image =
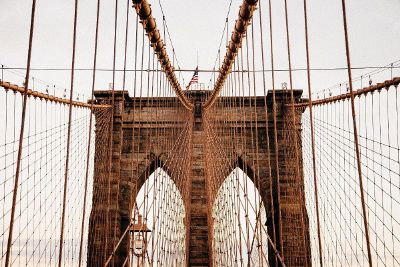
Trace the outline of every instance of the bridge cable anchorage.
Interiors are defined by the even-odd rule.
[[[238,18],[235,24],[224,59],[224,60],[220,68],[218,77],[211,94],[204,104],[204,108],[207,109],[214,103],[219,94],[232,67],[233,63],[241,45],[244,36],[250,23],[254,12],[257,6],[258,0],[244,0],[241,6],[239,11]]]
[[[152,10],[147,0],[132,0],[137,13],[141,20],[144,28],[147,34],[151,44],[165,73],[166,73],[168,80],[172,87],[175,92],[182,103],[187,109],[192,110],[194,106],[186,97],[176,76],[174,70],[167,53],[164,43],[161,38],[156,22],[152,15]]]

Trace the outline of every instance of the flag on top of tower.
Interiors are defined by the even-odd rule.
[[[185,88],[187,89],[192,85],[190,84],[197,83],[198,83],[198,66],[197,66],[193,75],[187,87]]]

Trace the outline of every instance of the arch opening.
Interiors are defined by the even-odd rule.
[[[132,214],[133,229],[130,233],[130,266],[149,266],[186,266],[186,247],[185,206],[180,191],[166,171],[158,166],[144,182],[137,194],[133,207]],[[137,248],[141,243],[142,247],[142,252],[138,253]],[[142,235],[140,243],[138,240],[140,235]]]
[[[248,175],[240,168],[236,167],[227,177],[219,189],[213,204],[212,210],[213,226],[213,257],[215,266],[219,266],[236,265],[240,262],[249,266],[268,266],[268,231],[265,225],[267,217],[264,203],[258,190]]]

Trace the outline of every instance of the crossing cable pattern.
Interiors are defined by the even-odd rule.
[[[27,97],[27,116],[23,149],[24,153],[21,160],[20,180],[18,184],[18,193],[15,204],[14,233],[11,245],[12,247],[9,264],[18,265],[56,265],[58,260],[59,241],[62,206],[63,179],[66,159],[66,140],[68,124],[68,104],[61,102],[31,96]],[[71,121],[71,136],[70,167],[68,171],[68,179],[67,202],[65,206],[65,236],[63,261],[69,264],[75,264],[80,247],[81,223],[86,221],[83,234],[85,241],[87,237],[87,216],[82,217],[84,191],[82,185],[84,184],[85,170],[89,170],[89,176],[93,169],[93,153],[87,160],[86,153],[81,153],[81,147],[91,147],[93,152],[94,137],[89,144],[88,133],[90,116],[90,110],[81,103],[77,106],[73,105],[74,111]],[[11,207],[10,202],[14,192],[11,186],[14,180],[18,142],[16,131],[22,123],[17,117],[21,112],[21,106],[23,99],[21,93],[8,89],[0,91],[5,104],[2,108],[5,115],[5,123],[2,127],[3,137],[1,159],[2,183],[2,195],[1,199],[2,211],[2,229],[1,233],[2,245],[2,264],[4,264],[9,227],[7,222],[11,215]],[[95,123],[106,128],[109,108],[98,108],[100,115]],[[88,188],[92,189],[92,184],[89,180]],[[83,249],[86,250],[86,243],[82,243]],[[94,131],[90,131],[90,136],[94,136]],[[90,197],[91,189],[88,193]]]
[[[187,113],[188,103],[182,102],[182,94],[176,81],[154,20],[151,16],[151,9],[146,1],[134,3],[138,16],[136,20],[135,53],[135,69],[141,69],[134,73],[133,98],[126,104],[120,102],[127,100],[127,91],[114,92],[111,97],[115,102],[113,133],[108,137],[117,136],[122,139],[123,143],[114,143],[112,162],[119,162],[124,169],[120,174],[109,168],[115,163],[109,165],[107,173],[113,173],[106,181],[107,185],[99,183],[99,188],[107,188],[112,191],[104,195],[97,191],[96,203],[90,220],[94,222],[91,227],[96,233],[104,228],[96,217],[105,212],[102,203],[106,198],[112,210],[106,214],[115,214],[111,224],[105,226],[106,238],[112,240],[104,249],[102,242],[95,239],[89,241],[90,250],[88,263],[92,266],[104,265],[137,264],[167,262],[183,264],[186,260],[186,229],[183,221],[185,209],[182,199],[188,198],[187,181],[182,178],[187,177],[187,166],[189,157],[180,156],[191,154],[187,151],[190,141],[188,132],[191,128],[191,120]],[[133,230],[140,217],[149,227],[150,233],[146,233],[146,240],[152,240],[146,243],[147,254],[139,257],[133,253],[134,248],[130,247],[135,238]],[[116,252],[124,249],[128,247],[129,254],[124,258],[115,257]],[[144,200],[138,203],[134,199],[141,187],[144,192]],[[103,177],[106,170],[99,170],[94,179]],[[138,28],[139,17],[143,26],[142,30]],[[124,208],[131,207],[120,213],[118,206]],[[126,222],[122,225],[118,224],[121,219]],[[103,250],[105,257],[98,256]],[[150,40],[144,37],[147,31]],[[150,175],[154,181],[149,185],[150,179]],[[129,44],[125,43],[125,53]],[[143,72],[145,68],[153,71]],[[172,98],[177,92],[179,97]],[[124,190],[127,194],[120,195]],[[107,195],[114,196],[110,199]],[[155,114],[150,110],[156,110]],[[155,54],[151,53],[154,48]]]
[[[307,1],[304,0],[308,91],[309,99],[301,99],[302,92],[293,88],[289,29],[288,2],[284,1],[290,88],[283,90],[275,89],[274,38],[271,0],[261,1],[244,0],[230,42],[227,37],[228,49],[212,92],[204,92],[203,107],[204,143],[208,237],[210,260],[214,266],[400,266],[400,185],[399,108],[398,77],[373,85],[369,74],[369,86],[353,91],[345,6],[344,0],[342,5],[349,77],[346,86],[324,91],[322,99],[312,94],[308,42]],[[133,1],[136,14],[130,15],[130,1],[126,2],[124,60],[122,90],[116,89],[117,27],[120,17],[116,0],[114,17],[113,82],[111,91],[95,91],[100,4],[98,0],[91,97],[90,103],[82,103],[74,95],[74,55],[71,70],[71,89],[61,97],[49,94],[49,88],[34,89],[34,80],[29,74],[36,0],[32,7],[30,41],[24,86],[15,85],[0,79],[0,109],[5,122],[0,125],[1,139],[0,148],[1,266],[32,266],[183,266],[190,264],[191,176],[194,114],[192,98],[182,91],[147,1]],[[127,50],[134,50],[133,85],[127,84]],[[128,39],[130,25],[135,25],[133,43]],[[74,34],[77,26],[78,1],[75,2]],[[269,57],[271,76],[267,77],[265,61]],[[139,233],[143,235],[141,250],[144,254],[138,252]],[[267,90],[269,80],[272,90]],[[270,51],[265,50],[268,42]]]
[[[264,58],[264,43],[261,1],[257,10],[244,1],[239,14],[239,19],[248,18],[235,27],[220,74],[213,91],[205,104],[206,111],[207,157],[209,203],[216,203],[209,208],[213,211],[214,234],[213,245],[214,264],[218,266],[237,265],[266,266],[294,266],[299,263],[302,267],[309,264],[309,250],[305,244],[308,239],[307,224],[301,191],[302,180],[297,165],[293,164],[298,156],[293,153],[298,145],[291,136],[298,130],[299,121],[294,124],[289,122],[291,117],[286,115],[279,123],[285,125],[284,130],[277,131],[278,119],[284,115],[285,111],[277,106],[277,101],[289,101],[289,92],[278,95],[274,90],[267,94],[265,73],[258,74],[252,71],[257,67],[265,69]],[[288,186],[293,193],[286,195],[284,200],[279,196],[280,182],[284,180],[286,193]],[[256,84],[261,80],[264,90],[264,97],[257,96]],[[296,239],[290,242],[289,248],[284,248],[282,240],[287,238]],[[292,160],[292,168],[284,167]],[[283,232],[291,233],[291,237],[283,236]],[[245,35],[243,24],[249,27]],[[261,52],[255,49],[261,42]],[[281,220],[291,220],[290,227],[287,223]],[[302,112],[293,118],[298,120]],[[298,229],[286,229],[298,225]],[[269,4],[267,11],[272,10]],[[260,16],[252,16],[253,12]],[[292,147],[284,144],[292,143]],[[284,174],[278,174],[284,169]],[[219,99],[215,97],[220,93]]]
[[[369,262],[366,246],[365,232],[362,222],[362,213],[359,184],[357,177],[357,160],[355,155],[351,115],[350,97],[348,92],[343,92],[341,95],[313,100],[316,112],[314,116],[316,157],[316,167],[318,179],[317,186],[322,190],[319,197],[321,220],[321,235],[324,246],[322,258],[325,265],[340,265],[363,266]],[[360,153],[361,171],[364,187],[368,226],[370,233],[371,259],[373,265],[385,265],[395,266],[399,264],[398,253],[398,232],[399,228],[398,199],[399,157],[398,130],[399,121],[398,106],[399,101],[398,90],[399,78],[395,78],[386,82],[354,91],[357,120]],[[310,155],[310,129],[305,127],[302,134],[304,155]],[[310,161],[305,161],[305,167],[306,178],[312,169]],[[310,124],[309,112],[307,110],[303,118],[303,124]],[[306,188],[311,191],[315,186],[312,181],[306,179]],[[307,204],[312,207],[315,200],[312,196]],[[297,108],[304,104],[296,104]]]
[[[376,236],[378,236],[376,227],[371,227],[370,222],[371,219],[366,217],[370,212],[370,206],[367,204],[366,208],[363,208],[364,204],[365,201],[364,201],[362,196],[367,189],[363,186],[361,182],[365,179],[367,179],[363,176],[366,175],[361,171],[362,167],[357,168],[357,161],[359,165],[362,164],[364,169],[364,167],[366,167],[370,169],[374,169],[374,167],[372,167],[366,163],[361,163],[365,161],[365,159],[361,157],[363,156],[357,158],[355,154],[360,153],[357,150],[359,145],[357,143],[357,139],[361,138],[362,139],[361,135],[357,134],[356,129],[357,131],[357,126],[361,121],[366,120],[362,117],[364,116],[366,112],[363,113],[362,111],[353,109],[353,112],[348,105],[347,113],[347,117],[350,119],[352,116],[355,121],[358,121],[358,123],[354,123],[352,128],[351,123],[346,126],[342,127],[342,129],[348,129],[347,131],[353,135],[354,135],[352,139],[351,134],[348,138],[349,143],[347,145],[347,149],[350,149],[350,151],[346,153],[351,153],[353,160],[353,164],[352,166],[353,170],[349,170],[346,168],[339,169],[340,164],[336,166],[336,170],[340,176],[343,176],[343,171],[346,175],[346,173],[350,173],[360,171],[358,181],[354,180],[355,184],[351,186],[353,186],[353,190],[357,190],[355,186],[359,187],[357,195],[358,198],[355,203],[353,201],[354,207],[358,211],[361,216],[357,219],[354,220],[355,225],[360,231],[359,236],[360,234],[361,241],[356,242],[352,244],[349,240],[350,243],[346,244],[343,244],[347,242],[340,238],[338,239],[340,240],[334,239],[333,239],[331,235],[330,240],[332,243],[332,245],[327,245],[327,241],[324,239],[328,237],[327,236],[326,230],[327,231],[337,229],[331,225],[329,226],[334,228],[331,230],[329,227],[325,226],[325,222],[324,221],[323,225],[324,226],[320,226],[319,216],[323,216],[319,213],[322,212],[318,206],[319,201],[324,201],[325,209],[328,205],[330,207],[335,206],[334,204],[336,200],[332,201],[328,204],[325,202],[330,200],[328,199],[331,197],[324,195],[330,190],[324,188],[324,194],[323,196],[319,196],[317,192],[317,188],[321,186],[319,180],[321,175],[332,175],[332,170],[328,171],[327,170],[324,174],[320,174],[318,171],[319,166],[323,160],[320,155],[315,156],[316,151],[322,150],[326,150],[325,145],[326,147],[326,144],[320,143],[315,143],[314,140],[317,137],[315,136],[319,133],[315,133],[313,132],[313,128],[317,124],[313,122],[316,116],[312,115],[310,117],[310,113],[312,110],[312,106],[317,105],[327,105],[328,103],[332,105],[332,103],[338,103],[342,101],[347,101],[347,103],[353,102],[354,101],[349,101],[354,97],[352,96],[357,97],[356,101],[358,101],[358,98],[368,95],[369,93],[374,91],[377,90],[380,92],[382,88],[386,88],[387,89],[391,87],[392,85],[393,89],[393,92],[396,92],[396,97],[393,96],[388,98],[387,97],[388,101],[387,102],[383,104],[386,108],[388,111],[390,106],[394,108],[391,110],[398,110],[393,106],[397,106],[397,88],[398,82],[397,78],[392,78],[392,80],[385,81],[384,83],[378,84],[375,86],[371,85],[371,79],[370,82],[370,86],[361,90],[353,92],[352,93],[349,85],[347,85],[347,91],[348,92],[344,93],[339,92],[339,94],[334,96],[333,97],[331,92],[329,92],[329,97],[327,97],[323,99],[318,99],[313,101],[305,102],[304,102],[300,104],[296,104],[294,103],[293,92],[292,79],[290,75],[290,85],[291,93],[290,102],[293,104],[286,104],[286,108],[291,108],[292,110],[291,114],[293,115],[288,116],[292,118],[293,119],[288,119],[287,122],[291,120],[293,122],[291,123],[285,124],[287,128],[287,135],[290,138],[285,141],[293,143],[297,145],[298,144],[295,140],[297,139],[306,141],[307,139],[309,143],[302,143],[306,145],[305,146],[304,150],[305,156],[309,161],[303,166],[308,168],[305,173],[305,177],[311,177],[311,180],[306,181],[306,186],[308,186],[306,194],[307,194],[308,200],[307,198],[307,203],[308,213],[312,215],[313,220],[311,224],[312,233],[311,233],[314,238],[314,241],[312,249],[313,253],[312,258],[313,264],[328,265],[332,265],[334,261],[332,260],[336,258],[335,263],[339,265],[352,265],[357,264],[361,266],[365,264],[373,265],[377,264],[378,265],[382,264],[397,265],[398,263],[398,253],[395,248],[395,244],[390,250],[386,251],[386,241],[385,243],[381,237],[381,243],[376,242],[376,244],[372,246],[375,253],[373,257],[370,252],[371,242],[368,233],[370,230],[372,228],[374,230],[371,230]],[[224,234],[218,233],[215,235],[217,239],[214,239],[214,242],[219,242],[223,244],[218,244],[214,247],[216,255],[217,265],[221,265],[234,264],[239,261],[239,258],[242,257],[238,252],[240,251],[244,252],[240,249],[236,250],[231,248],[233,247],[241,245],[240,238],[240,233],[238,238],[235,234],[231,234],[233,233],[240,232],[242,225],[238,224],[238,229],[231,228],[227,227],[226,222],[227,219],[230,222],[232,222],[232,216],[226,213],[221,213],[224,215],[220,215],[222,216],[215,221],[219,222],[213,227],[219,231],[229,231],[227,232],[222,233]],[[231,161],[230,157],[226,155],[230,155],[233,151],[229,151],[229,148],[234,147],[234,141],[226,141],[225,139],[225,142],[223,141],[218,142],[221,143],[223,144],[218,149],[209,154],[215,154],[219,153],[217,151],[224,151],[228,150],[228,152],[222,153],[222,157],[226,159],[224,163],[218,161],[223,161],[225,160],[217,160],[214,158],[211,160],[212,164],[217,166],[214,171],[221,173],[219,174],[214,177],[210,178],[210,184],[214,184],[215,182],[219,180],[216,177],[226,177],[230,170],[234,169],[233,168],[229,169],[222,167],[228,165],[229,163],[234,166],[236,166],[234,164],[230,163]],[[216,100],[214,105],[218,106],[216,107],[218,108],[210,108],[211,111],[210,114],[218,114],[217,110],[229,110],[229,100],[225,100],[227,101],[225,103],[222,99],[223,97],[229,95],[229,88],[228,90],[224,88],[225,87],[229,87],[229,78],[228,80],[224,80],[224,82],[222,82],[222,87],[218,81],[215,84],[214,90],[211,95],[211,96],[208,101],[208,102],[206,102],[205,106],[206,108],[210,107],[207,104],[208,103],[211,105],[213,104],[213,100],[216,99],[213,94],[219,94],[218,90],[220,89],[221,91],[221,95],[220,99]],[[388,112],[385,118],[383,118],[384,124],[387,122],[387,130],[386,131],[381,129],[379,131],[382,135],[382,132],[386,132],[390,138],[387,138],[389,143],[393,144],[394,142],[388,139],[398,136],[397,132],[395,131],[399,130],[396,128],[399,119],[398,118],[397,114],[395,115],[389,116]],[[220,125],[219,127],[222,129],[225,127],[230,128],[226,126],[229,124],[230,120],[228,117],[235,117],[235,113],[233,112],[228,112],[224,115],[216,116],[210,116],[214,120],[212,124]],[[231,199],[234,194],[233,195],[231,191],[228,190],[229,186],[227,187],[222,187],[221,191],[223,191],[219,197],[222,198],[217,201],[217,202],[220,207],[221,200],[225,205],[226,208],[226,206],[231,207],[229,206],[235,207],[235,201],[231,200],[232,201],[226,201],[228,195]],[[231,49],[231,45],[230,47],[229,45],[227,54],[225,58],[227,61],[223,63],[222,68],[220,71],[221,82],[222,80],[225,76],[225,71],[224,66],[230,67],[229,63],[230,64],[234,64],[230,60],[236,56],[240,58],[241,56],[241,52],[244,53],[243,51],[240,51],[232,56],[229,54]],[[306,110],[306,115],[302,122],[303,134],[298,136],[296,136],[300,133],[292,134],[297,132],[295,131],[292,130],[297,128],[292,126],[296,124],[296,117],[301,115],[299,115],[303,109],[309,107]],[[303,230],[308,228],[307,225],[307,217],[303,211],[303,213],[299,215],[302,217],[300,221],[301,222],[303,226],[301,227]],[[399,175],[399,171],[395,168],[388,166],[390,167],[386,167],[393,176],[396,177],[395,180],[398,179]],[[299,167],[298,155],[295,156],[297,164],[293,164],[295,165],[297,169],[296,173],[298,178],[302,170],[301,165],[301,163]],[[386,192],[386,195],[391,197],[388,198],[391,200],[381,200],[383,201],[381,202],[386,201],[390,203],[396,202],[396,196],[390,193]],[[287,31],[288,47],[288,60],[290,61],[290,47],[289,34],[288,23],[286,26]],[[215,130],[215,132],[217,132],[216,136],[218,136],[223,140],[224,140],[226,133],[222,130],[221,131]],[[335,224],[337,228],[341,226],[339,225],[344,225],[348,224],[348,221],[346,217],[345,219],[341,220],[340,223]],[[306,28],[307,26],[307,4],[305,0],[304,2],[305,18],[305,22]],[[346,191],[343,191],[337,194],[341,197],[345,196],[349,197],[350,193]],[[381,221],[385,225],[387,224],[384,219],[380,215],[376,215],[377,218],[373,218],[376,220]],[[293,154],[297,154],[299,153],[297,148],[294,149],[288,152],[290,153],[285,155],[285,157],[288,157],[288,155]],[[393,219],[394,222],[395,222],[399,219],[395,218],[399,216],[397,214],[393,214],[392,210],[391,212],[388,212]],[[329,251],[330,257],[331,255],[330,261],[326,259],[324,249],[328,249]],[[309,63],[307,63],[308,65],[307,69],[308,75],[309,87],[310,89],[310,68]],[[397,228],[397,227],[396,223],[391,223],[395,225],[390,229],[393,229],[392,236],[396,236],[395,232]],[[236,68],[232,67],[233,68],[228,70],[231,72],[230,76],[235,76]],[[391,157],[386,156],[386,158],[388,158],[394,161],[394,166],[398,166],[398,158],[396,162],[396,158],[392,159],[391,158]],[[219,187],[217,182],[217,186],[214,187],[216,188],[211,188],[210,191],[216,193]],[[336,109],[341,113],[347,110],[342,107]],[[348,234],[344,234],[342,233],[341,235],[351,241],[351,239]],[[330,120],[327,118],[323,120],[319,119],[321,122],[323,121],[328,124],[329,124]],[[225,237],[227,236],[236,237],[231,240],[227,241]],[[230,179],[227,180],[231,183],[231,187],[235,188],[235,186],[230,177]],[[218,143],[213,143],[209,146],[211,147],[218,147]],[[241,213],[238,209],[234,212],[230,212],[236,215]],[[355,251],[352,256],[347,255],[348,251]],[[285,263],[291,265],[293,264],[290,260],[286,259]],[[346,258],[346,262],[342,261],[341,260],[339,264],[337,260],[342,258]],[[324,212],[333,216],[333,217],[338,215],[333,215],[333,212],[329,211],[328,212]],[[325,137],[322,137],[323,140],[329,140],[330,135]],[[272,67],[272,85],[273,83],[273,78],[274,80],[273,73],[274,73],[273,68],[273,64]],[[273,49],[271,45],[271,57],[273,60]],[[307,235],[303,232],[302,237],[306,239],[307,239]],[[332,139],[332,143],[339,143],[339,139],[338,139],[334,141]],[[270,40],[272,40],[272,29],[271,27],[270,34]],[[304,194],[301,198],[302,191],[301,193],[301,190],[299,191],[301,199],[305,197]],[[351,212],[349,209],[346,214],[351,216]],[[233,96],[237,96],[241,94],[236,93],[232,93]],[[382,118],[380,115],[378,120],[381,124]],[[215,212],[217,213],[213,213],[215,217],[216,216],[220,214],[219,212]],[[383,171],[379,171],[373,170],[373,174],[374,173],[376,172],[381,173]],[[335,128],[333,128],[327,131],[331,131],[335,132]],[[331,153],[339,153],[340,155],[340,152],[335,150]],[[350,69],[351,71],[351,66],[349,64],[348,69],[351,74]],[[398,148],[394,147],[394,151],[398,152]],[[285,3],[285,8],[287,13],[287,4],[287,3]],[[343,10],[345,10],[345,5],[343,2],[342,8],[343,6]],[[240,79],[240,69],[237,72]],[[348,231],[351,231],[352,227],[350,227],[352,226],[348,227]],[[271,11],[271,2],[269,2],[269,7]],[[342,249],[337,249],[338,243],[341,248]],[[292,133],[291,135],[288,129],[291,129]],[[377,150],[373,148],[369,150],[375,151]],[[399,153],[393,153],[395,157]],[[381,188],[382,192],[384,192],[385,188]],[[385,207],[383,203],[379,204],[383,207]],[[245,211],[245,215],[246,219],[248,215]],[[288,19],[287,14],[286,12],[286,22]],[[390,103],[389,104],[389,99],[394,102]],[[396,126],[390,126],[390,124],[391,124],[395,124]],[[234,134],[230,133],[228,135],[234,136]],[[336,185],[332,185],[336,188],[338,188],[338,186]],[[221,211],[221,208],[219,207],[217,211]],[[241,116],[245,117],[247,113],[246,113]],[[306,41],[308,41],[308,36],[306,36]],[[272,119],[276,122],[276,117]],[[246,197],[246,192],[242,194]],[[321,232],[321,227],[323,228],[322,235]],[[351,81],[353,80],[350,76],[349,79]],[[385,175],[381,174],[382,179]],[[300,183],[299,188],[303,187]],[[243,50],[245,46],[243,44],[242,50]],[[215,138],[210,138],[207,140],[211,140]],[[208,167],[209,169],[213,169],[213,167]],[[309,198],[313,195],[315,197],[311,197],[311,201]],[[245,259],[250,262],[249,258]],[[383,187],[383,183],[381,183],[381,187]],[[307,265],[306,261],[303,265]],[[371,118],[375,115],[370,115]],[[398,238],[393,238],[394,241]],[[305,244],[308,241],[304,240]],[[345,11],[344,13],[344,20],[345,18]],[[291,71],[291,69],[289,66],[289,71]],[[309,90],[309,95],[311,95],[311,93]],[[360,116],[363,118],[358,118],[358,116]],[[389,122],[392,120],[394,121],[391,123]],[[241,150],[239,154],[243,153]],[[271,264],[272,260],[268,263]],[[349,55],[347,55],[347,58],[349,58]],[[251,70],[248,67],[247,70]],[[275,110],[276,106],[273,110],[274,112]],[[295,107],[297,111],[296,113],[295,111]],[[353,127],[354,131],[349,129],[352,129]],[[277,144],[276,140],[274,144]],[[315,161],[311,161],[312,158]],[[384,163],[380,163],[381,166]],[[345,232],[347,231],[343,230],[341,231]],[[357,236],[355,240],[358,240]],[[336,242],[334,246],[333,244],[334,242]],[[329,248],[325,248],[325,244],[327,247]],[[359,252],[360,249],[363,252]],[[382,254],[386,255],[384,256],[380,255]],[[345,30],[347,30],[346,27],[345,25]],[[306,29],[306,35],[307,33],[307,28]],[[328,221],[331,219],[333,218],[329,218]],[[232,139],[228,137],[227,139]],[[327,178],[323,177],[325,178],[323,179],[329,179]],[[278,196],[278,202],[279,200],[280,196],[279,198]],[[262,35],[262,29],[260,32],[261,32]],[[239,63],[239,68],[240,68],[240,64]],[[361,76],[361,80],[362,82],[362,78]],[[225,91],[223,90],[227,90],[227,92]],[[276,133],[276,129],[275,127],[275,131]],[[302,147],[301,145],[298,147]],[[338,149],[342,149],[344,148],[340,148]],[[355,152],[354,148],[356,148]],[[354,239],[354,235],[353,233],[353,237]],[[363,253],[363,255],[359,254]],[[225,130],[228,131],[229,133],[229,130]],[[368,125],[367,122],[366,125]],[[235,154],[234,151],[233,154]],[[393,206],[393,204],[390,205]],[[336,220],[339,221],[339,219]],[[344,246],[344,248],[341,247]],[[260,262],[257,263],[260,264]],[[308,54],[308,49],[307,52]],[[231,101],[234,102],[236,101]],[[310,127],[307,126],[312,126]],[[311,128],[311,133],[310,131]],[[382,142],[377,142],[380,143]],[[347,167],[349,166],[344,166]],[[392,183],[394,182],[389,182]],[[344,228],[346,227],[341,227]],[[390,243],[392,242],[387,242]],[[336,250],[335,248],[336,245]],[[358,250],[357,248],[358,245]],[[381,248],[383,247],[384,249]],[[233,253],[231,254],[228,253]]]
[[[166,49],[162,40],[154,18],[151,13],[151,8],[147,1],[148,0],[133,0],[137,12],[142,22],[152,46],[161,64],[163,70],[167,75],[168,79],[172,86],[175,92],[181,101],[187,109],[192,109],[193,105],[191,104],[183,93],[182,89],[175,75],[173,67],[171,63],[167,54]]]

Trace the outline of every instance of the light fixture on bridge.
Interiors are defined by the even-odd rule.
[[[146,224],[142,222],[142,215],[138,215],[138,223],[132,225],[130,231],[132,236],[131,247],[133,251],[133,254],[138,257],[142,257],[146,254],[147,240],[147,233],[152,232],[148,228]]]

